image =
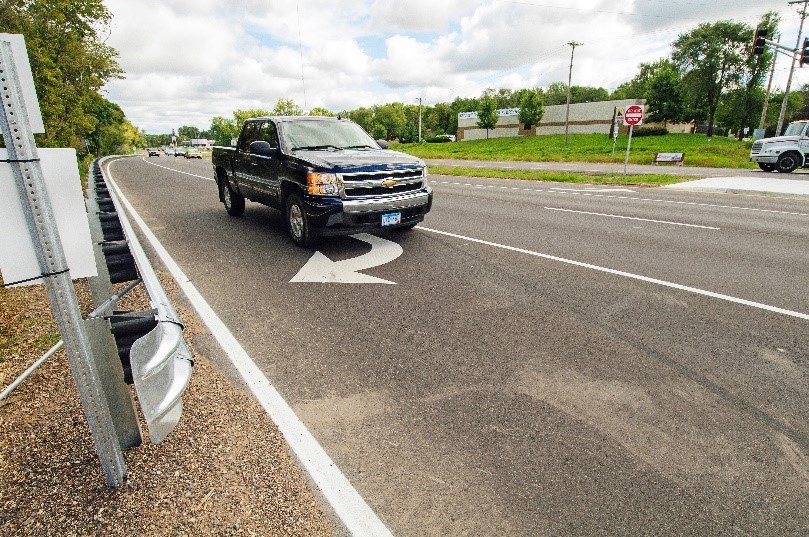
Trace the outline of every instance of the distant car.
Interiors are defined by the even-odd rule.
[[[158,150],[154,148],[149,148],[148,151],[148,156],[150,157],[154,156],[159,157],[160,155]]]
[[[175,155],[175,151],[174,150],[169,148],[165,150],[165,154],[168,156],[173,156]]]
[[[179,148],[174,151],[174,155],[175,157],[184,156],[185,154],[183,149],[179,149]]]
[[[202,156],[201,152],[197,149],[188,149],[185,153],[185,158],[190,159],[196,158],[201,160]]]

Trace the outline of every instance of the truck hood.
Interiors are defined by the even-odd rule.
[[[799,142],[801,138],[797,136],[781,136],[777,137],[765,138],[755,141],[763,144],[768,143],[790,143],[794,144]]]
[[[348,149],[332,151],[325,150],[311,151],[297,151],[293,154],[297,159],[324,171],[336,173],[366,171],[390,171],[416,167],[424,167],[424,163],[421,159],[400,152],[389,150],[373,149],[361,150]]]

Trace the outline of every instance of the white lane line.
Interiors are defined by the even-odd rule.
[[[420,226],[416,229],[418,229],[475,243],[524,254],[611,274],[658,285],[713,298],[747,306],[804,320],[809,320],[809,314],[785,309],[727,295],[670,282],[640,275],[564,258],[474,238]]]
[[[619,215],[591,212],[559,208],[549,207],[543,207],[547,210],[575,213],[606,217],[640,221],[671,225],[698,228],[712,230],[720,230],[720,228],[715,227],[691,224],[668,221],[664,221],[649,219]]]
[[[147,163],[157,167],[172,171],[174,172],[212,181],[215,179],[212,178],[198,175],[187,172],[174,169],[166,166],[160,165],[146,159],[146,157],[142,157],[142,160]]]
[[[258,401],[277,425],[293,452],[351,534],[359,536],[392,536],[391,532],[381,521],[341,471],[250,357],[228,328],[209,305],[127,200],[109,173],[108,177],[113,188],[128,212],[186,295],[199,315],[238,371]]]
[[[517,187],[504,187],[513,190],[522,190],[540,193],[548,193],[573,196],[580,195],[594,197],[607,198],[668,204],[701,207],[746,211],[763,213],[778,214],[793,216],[809,217],[809,213],[794,212],[738,206],[692,202],[639,197],[635,196],[623,196],[602,194],[598,194],[590,192],[577,192],[560,190],[530,189],[525,189]],[[476,186],[474,185],[448,181],[431,181],[431,184],[438,184],[458,186]],[[618,192],[622,189],[614,189]]]

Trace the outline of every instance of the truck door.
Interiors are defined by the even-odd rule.
[[[799,144],[799,149],[803,155],[804,159],[803,164],[804,167],[809,167],[809,122],[806,122],[804,125],[798,144]]]
[[[247,198],[256,200],[254,172],[254,167],[250,159],[249,148],[250,144],[257,139],[261,124],[258,120],[244,123],[234,159],[234,171],[235,181],[242,195]]]
[[[277,131],[274,123],[268,120],[262,123],[256,140],[267,142],[271,149],[270,154],[249,154],[254,172],[255,180],[254,187],[257,194],[262,202],[273,207],[280,208],[279,192],[280,188],[279,176],[281,161]]]

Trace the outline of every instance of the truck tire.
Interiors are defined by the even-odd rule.
[[[298,246],[305,247],[311,245],[313,241],[313,236],[307,220],[303,204],[299,195],[295,193],[292,193],[287,196],[285,203],[285,220],[288,231],[294,243]]]
[[[799,155],[793,152],[787,152],[780,155],[776,164],[776,170],[781,173],[790,173],[796,169],[802,163]]]
[[[228,214],[232,216],[238,217],[243,215],[245,208],[245,198],[232,190],[226,179],[219,180],[220,196]]]
[[[760,168],[760,169],[766,172],[771,172],[775,170],[776,169],[776,165],[771,163],[757,163]]]

